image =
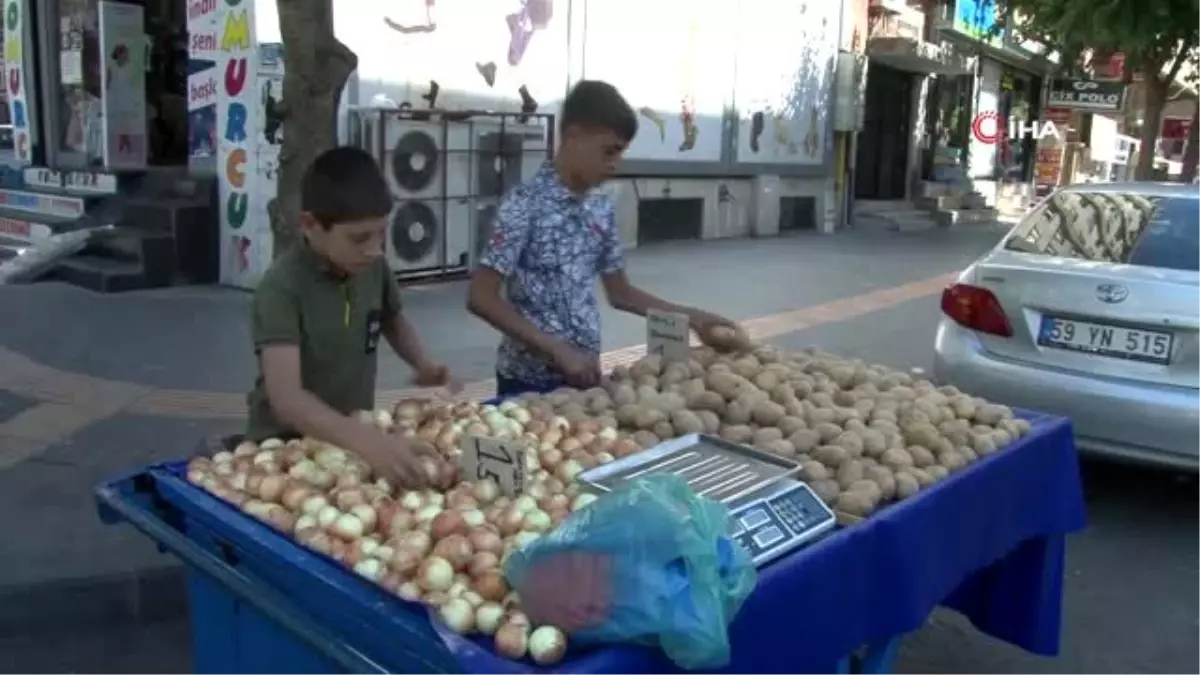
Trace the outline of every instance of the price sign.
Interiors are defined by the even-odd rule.
[[[462,452],[460,459],[460,473],[465,480],[481,480],[490,478],[496,482],[502,494],[511,497],[517,495],[523,490],[525,479],[524,445],[516,441],[470,436],[465,436],[460,444]]]
[[[646,315],[647,335],[647,354],[660,356],[666,361],[687,361],[690,357],[690,324],[686,314],[649,310]]]

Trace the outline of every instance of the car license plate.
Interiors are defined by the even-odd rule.
[[[1050,316],[1043,316],[1037,341],[1039,345],[1097,354],[1109,357],[1160,364],[1165,364],[1169,362],[1173,344],[1173,335],[1167,332],[1130,328],[1093,323]]]

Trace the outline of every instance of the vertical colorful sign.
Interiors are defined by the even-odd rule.
[[[996,0],[956,0],[953,28],[962,33],[983,41],[994,46],[1002,46],[1006,37],[1003,31],[997,31],[997,22],[1000,16]]]
[[[218,28],[219,0],[193,0],[187,3],[187,19],[189,56],[188,65],[187,98],[189,140],[189,163],[198,161],[210,166],[216,154],[217,142],[217,119],[216,114],[218,94]]]
[[[103,107],[104,164],[107,168],[138,169],[146,167],[148,147],[146,99],[146,44],[143,9],[138,5],[102,0],[99,5],[100,17],[100,55],[103,65],[101,84]]]
[[[253,288],[262,272],[259,253],[254,247],[262,242],[254,228],[249,225],[255,169],[254,143],[248,134],[254,131],[250,112],[256,104],[254,97],[256,92],[252,78],[256,71],[252,64],[255,58],[252,9],[254,0],[219,0],[223,3],[217,19],[219,30],[218,48],[220,52],[217,64],[221,72],[217,101],[217,172],[221,205],[221,282],[243,288]]]
[[[23,0],[7,0],[4,7],[4,77],[7,87],[8,102],[13,130],[14,157],[19,165],[28,165],[31,161],[32,149],[31,116],[28,108],[27,91],[27,80],[24,64],[24,53],[27,31],[24,25],[27,17]]]

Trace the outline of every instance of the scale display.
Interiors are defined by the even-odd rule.
[[[689,434],[583,473],[578,478],[600,492],[607,492],[644,475],[673,474],[683,479],[696,494],[722,503],[729,508],[734,525],[730,535],[744,547],[756,565],[762,566],[784,554],[821,536],[836,526],[836,515],[795,475],[799,470],[798,465],[782,458],[704,434]]]

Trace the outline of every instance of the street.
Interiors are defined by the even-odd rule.
[[[187,288],[101,297],[66,285],[0,286],[0,316],[21,318],[0,324],[0,504],[9,515],[7,542],[0,549],[0,672],[189,672],[193,645],[176,566],[129,526],[105,527],[97,519],[90,492],[97,483],[147,463],[185,456],[205,436],[239,429],[242,398],[255,373],[248,338],[248,294],[226,289]],[[804,234],[772,239],[680,243],[631,251],[630,275],[637,283],[676,302],[699,305],[745,322],[755,337],[791,350],[809,346],[906,369],[929,369],[940,290],[947,278],[997,241],[1003,228],[975,226],[905,233],[848,231],[829,236]],[[1058,659],[1036,657],[989,638],[949,611],[936,611],[924,628],[904,640],[896,672],[1198,672],[1198,485],[1193,478],[1087,460],[1083,465],[1090,527],[1069,539],[1065,579],[1063,649]],[[491,374],[495,333],[463,310],[463,282],[406,290],[406,308],[431,352],[484,396]],[[605,349],[625,359],[644,338],[644,323],[635,317],[605,312]],[[379,387],[393,397],[407,387],[407,371],[393,358],[381,356]]]

